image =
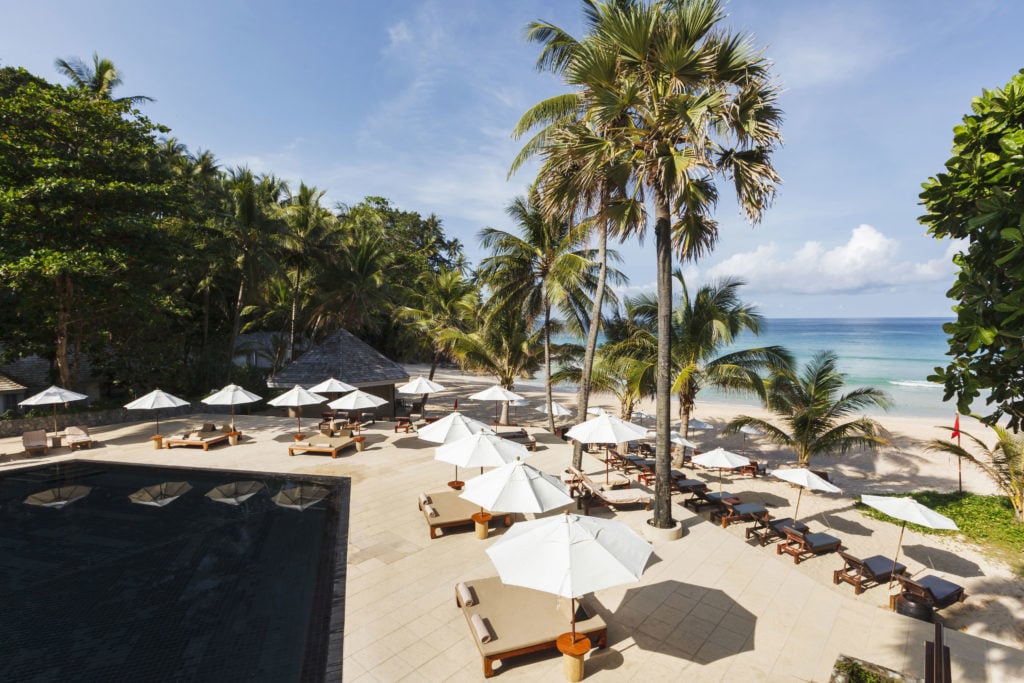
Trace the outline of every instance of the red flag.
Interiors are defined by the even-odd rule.
[[[960,427],[959,414],[957,413],[955,420],[953,431],[951,435],[951,439],[958,438],[961,436]]]

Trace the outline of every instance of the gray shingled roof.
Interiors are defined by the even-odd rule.
[[[312,348],[293,362],[289,364],[267,381],[268,387],[283,388],[298,384],[308,387],[332,377],[359,387],[403,382],[409,379],[409,375],[402,366],[389,359],[344,329],[340,329]]]
[[[27,388],[8,376],[0,372],[0,393],[17,392],[23,391]]]

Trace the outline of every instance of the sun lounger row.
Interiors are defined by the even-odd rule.
[[[901,595],[918,603],[927,605],[934,609],[941,609],[966,599],[966,594],[963,587],[940,577],[927,575],[912,579],[905,565],[895,562],[892,558],[876,555],[863,559],[863,560],[841,549],[838,553],[843,559],[844,563],[841,568],[833,572],[833,583],[837,585],[843,582],[853,585],[856,594],[860,594],[867,588],[896,580],[900,585],[900,592],[890,597],[890,608],[894,609],[897,600]]]
[[[531,451],[536,451],[537,447],[537,442],[536,437],[527,433],[525,429],[521,429],[516,431],[504,432],[497,432],[497,435],[502,438],[519,443]]]
[[[650,509],[652,498],[650,493],[634,488],[605,488],[595,482],[586,474],[570,466],[569,471],[573,478],[570,484],[570,490],[574,492],[578,505],[583,507],[585,513],[589,515],[589,507],[591,503],[605,505],[611,508],[634,505],[643,505],[645,509]]]
[[[418,500],[418,506],[427,522],[431,539],[435,539],[440,530],[449,528],[471,526],[475,525],[474,515],[480,512],[480,507],[460,497],[459,491],[451,490],[421,494]],[[503,517],[505,526],[510,526],[512,522],[511,515],[499,512],[491,512],[494,519]]]
[[[557,637],[568,631],[571,623],[571,601],[549,593],[503,584],[498,577],[467,581],[456,585],[455,596],[457,606],[462,610],[473,639],[482,657],[484,677],[494,676],[494,663],[514,656],[556,648]],[[604,648],[607,643],[607,625],[586,601],[579,601],[576,616],[576,632],[588,636],[593,646]]]
[[[27,456],[36,453],[46,453],[50,447],[46,430],[32,430],[22,433],[22,445]],[[91,448],[93,441],[86,426],[79,425],[67,427],[64,434],[65,444],[73,451],[79,448]]]

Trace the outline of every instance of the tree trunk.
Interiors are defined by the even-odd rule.
[[[428,377],[428,380],[433,381],[435,374],[435,372],[439,362],[440,355],[439,351],[435,349],[432,354],[432,358],[430,370]]]
[[[294,358],[294,351],[296,331],[297,305],[299,295],[300,277],[301,267],[296,265],[292,297],[290,331],[287,359],[290,363]]]
[[[657,340],[656,389],[656,453],[654,509],[654,527],[665,529],[673,527],[670,481],[671,459],[669,436],[671,415],[670,410],[670,385],[672,284],[671,225],[670,207],[668,198],[660,187],[654,187],[656,257],[657,261]]]
[[[237,296],[231,335],[228,353],[227,366],[229,374],[234,362],[234,357],[237,340],[240,330],[241,313],[244,299],[244,288],[245,284],[244,275],[242,275],[240,281]]]
[[[508,425],[509,401],[501,401],[501,408],[499,420],[499,424],[503,424]]]
[[[679,411],[679,415],[681,422],[680,433],[684,439],[688,439],[689,431],[688,423],[692,408],[692,401],[687,400],[683,393],[679,393],[678,397],[680,405]],[[685,447],[680,450],[680,455],[675,464],[677,466],[682,466],[685,452]]]
[[[591,314],[577,400],[578,416],[580,420],[585,420],[588,407],[594,358],[600,326],[607,271],[607,243],[608,229],[606,220],[600,220],[598,227],[598,250],[599,268],[598,279]],[[573,467],[582,471],[582,443],[574,440],[573,449]],[[607,191],[602,196],[601,213],[602,217],[607,200]]]
[[[551,376],[550,330],[550,304],[545,301],[544,316],[544,342],[545,364],[545,378],[547,415],[549,432],[555,433],[554,418],[552,405],[553,399],[552,395]]]
[[[61,386],[68,388],[71,380],[71,373],[69,359],[70,316],[72,288],[70,277],[64,273],[59,273],[55,281],[57,300],[56,332],[55,347],[55,360]]]

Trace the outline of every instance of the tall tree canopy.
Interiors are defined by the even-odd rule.
[[[958,269],[956,280],[946,295],[955,302],[956,320],[945,325],[952,361],[944,368],[938,368],[930,379],[945,384],[945,400],[956,397],[960,412],[970,413],[972,401],[988,390],[987,402],[994,410],[983,419],[991,424],[1007,414],[1011,430],[1018,430],[1024,413],[1024,377],[1019,370],[1024,362],[1024,215],[1024,69],[1003,88],[984,92],[972,101],[972,111],[954,131],[952,157],[945,163],[945,171],[928,180],[920,197],[927,211],[920,219],[933,237],[967,239],[967,247],[953,258]]]

